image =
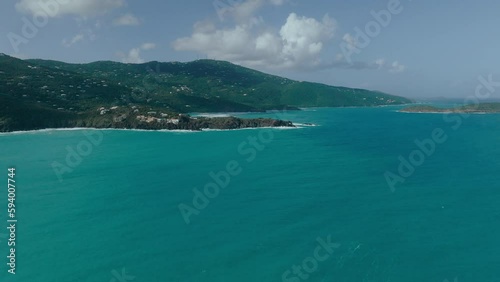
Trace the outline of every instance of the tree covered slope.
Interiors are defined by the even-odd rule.
[[[168,63],[152,62],[141,64],[126,64],[108,61],[85,64],[70,64],[56,61],[40,60],[23,60],[0,54],[0,129],[15,122],[44,128],[44,120],[48,125],[57,124],[62,120],[74,119],[101,118],[97,110],[102,107],[134,107],[134,113],[144,115],[150,112],[161,112],[165,115],[194,112],[242,112],[304,107],[335,107],[393,105],[411,103],[408,99],[368,90],[337,87],[314,83],[296,81],[264,73],[222,61],[202,60],[186,63],[172,62]],[[37,113],[38,120],[29,113]]]

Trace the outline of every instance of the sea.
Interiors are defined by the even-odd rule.
[[[390,106],[374,108],[309,108],[298,111],[236,114],[241,117],[265,117],[292,120],[298,128],[266,128],[226,131],[185,132],[75,129],[8,133],[0,136],[0,281],[45,282],[141,282],[294,282],[307,281],[330,282],[500,282],[500,115],[423,114],[397,112],[401,107]],[[15,168],[15,175],[9,176],[11,168]]]

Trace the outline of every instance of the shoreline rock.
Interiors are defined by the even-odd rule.
[[[153,122],[143,122],[129,118],[125,118],[121,117],[120,119],[112,118],[108,120],[101,120],[85,119],[62,121],[56,124],[52,123],[45,126],[0,126],[0,132],[5,133],[11,132],[40,130],[49,129],[64,129],[81,128],[104,129],[116,129],[159,130],[177,130],[200,131],[207,129],[224,130],[230,130],[250,128],[277,127],[284,127],[295,128],[296,126],[290,121],[286,121],[275,119],[264,118],[250,119],[245,119],[234,117],[222,117],[206,118],[202,117],[194,118],[187,116],[180,116],[177,123],[170,122],[167,120],[156,120]]]

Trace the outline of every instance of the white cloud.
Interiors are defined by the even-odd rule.
[[[67,15],[75,15],[83,17],[90,17],[106,13],[117,8],[119,8],[125,5],[125,0],[67,0],[58,2],[53,0],[52,2],[59,4],[54,6],[58,9],[53,8],[48,5],[43,5],[44,3],[48,3],[52,1],[31,0],[20,0],[15,6],[17,11],[28,14],[33,14],[42,13],[47,14],[52,17]]]
[[[336,26],[336,22],[327,15],[324,17],[322,23],[312,18],[300,17],[293,13],[289,15],[289,16],[285,25],[281,27],[280,34],[284,43],[283,52],[285,54],[287,62],[303,62],[311,58],[317,57],[322,50],[323,49],[324,41],[331,39],[333,37]]]
[[[152,43],[144,43],[139,47],[131,49],[126,55],[122,54],[119,54],[120,57],[122,57],[122,62],[127,63],[136,64],[140,64],[145,62],[145,61],[141,56],[141,51],[146,51],[151,50],[156,48],[156,44]]]
[[[284,4],[287,0],[245,0],[247,1],[239,0],[232,0],[228,1],[224,0],[215,0],[214,4],[220,19],[223,20],[227,17],[225,16],[228,15],[234,20],[239,23],[245,22],[252,18],[256,11],[265,5],[270,4],[275,6],[279,6]]]
[[[388,64],[384,59],[378,59],[371,63],[356,62],[352,68],[363,68],[364,65],[366,69],[374,69],[387,70],[392,73],[398,73],[406,71],[406,66],[401,64],[397,61]],[[355,37],[348,33],[347,33],[342,37],[342,41],[347,44],[347,48],[350,50],[360,49],[360,45],[358,41]],[[337,61],[345,61],[345,56],[342,54],[337,54]]]
[[[156,44],[154,43],[145,43],[141,45],[141,49],[144,50],[151,50],[156,48]]]
[[[79,42],[84,40],[85,39],[85,35],[81,33],[74,36],[74,37],[69,40],[67,39],[63,39],[62,44],[66,47],[70,47]]]
[[[394,73],[398,73],[402,72],[406,70],[406,66],[401,64],[397,61],[396,61],[394,62],[393,62],[389,70],[390,72]]]
[[[376,61],[370,62],[359,61],[347,62],[347,61],[342,53],[338,53],[336,56],[334,61],[327,62],[323,62],[317,65],[315,69],[323,69],[338,68],[342,69],[363,70],[377,70],[384,71],[392,73],[400,73],[406,71],[406,66],[402,65],[397,60],[392,63],[388,63],[385,59],[381,58],[374,60]]]
[[[113,21],[113,25],[118,26],[135,26],[140,25],[140,23],[139,19],[134,16],[133,14],[129,13],[124,15],[123,15]]]
[[[199,23],[195,25],[193,34],[189,37],[177,39],[173,44],[174,49],[180,51],[194,51],[203,53],[214,59],[226,60],[251,66],[280,67],[285,67],[289,68],[309,66],[318,63],[319,56],[326,42],[332,38],[335,32],[336,22],[326,15],[321,22],[313,18],[301,17],[292,12],[278,33],[263,28],[263,21],[253,19],[246,24],[239,24],[232,28],[219,29]]]
[[[352,50],[352,49],[357,48],[358,43],[356,39],[351,34],[347,33],[343,36],[342,40],[347,44],[348,48]]]
[[[380,58],[376,60],[375,60],[373,64],[369,64],[367,65],[372,65],[375,69],[388,71],[392,73],[398,73],[402,72],[406,70],[406,66],[403,65],[398,62],[400,61],[395,61],[391,63],[387,63],[385,59],[381,58]]]
[[[130,50],[127,56],[122,59],[123,62],[126,63],[137,64],[144,63],[144,61],[140,56],[140,48],[134,48]]]

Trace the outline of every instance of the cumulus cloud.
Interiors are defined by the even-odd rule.
[[[140,46],[141,47],[133,48],[126,54],[119,54],[120,57],[122,57],[122,62],[127,63],[136,64],[140,64],[145,62],[143,58],[141,56],[141,51],[146,51],[151,50],[156,48],[156,44],[152,43],[145,43]]]
[[[67,15],[75,15],[83,17],[90,17],[106,13],[110,11],[121,7],[125,5],[125,0],[69,0],[59,2],[55,1],[58,5],[54,5],[55,7],[47,5],[51,1],[29,0],[21,0],[16,3],[15,7],[17,11],[28,14],[33,14],[42,13],[47,14],[52,17]]]
[[[293,13],[289,15],[289,16],[285,25],[281,28],[280,33],[283,43],[283,53],[286,57],[287,63],[302,62],[312,58],[316,58],[323,49],[324,42],[332,38],[334,34],[336,22],[327,15],[324,17],[322,23],[312,18],[300,17]]]
[[[226,60],[251,66],[280,67],[292,68],[319,63],[319,55],[323,49],[326,42],[330,40],[334,35],[337,23],[327,15],[321,20],[299,16],[292,12],[278,32],[262,28],[263,21],[254,19],[245,24],[239,24],[231,28],[217,29],[214,25],[196,24],[192,36],[178,39],[173,44],[174,49],[180,51],[194,51],[206,54],[210,57],[222,60]]]
[[[130,13],[128,13],[117,18],[113,21],[113,25],[118,26],[135,26],[140,25],[140,23],[139,19],[132,14]]]
[[[331,60],[325,60],[325,50],[336,34],[337,24],[335,20],[327,15],[320,19],[301,16],[296,13],[290,13],[282,25],[277,28],[268,26],[262,17],[255,17],[254,14],[262,7],[266,5],[282,5],[289,0],[216,0],[214,4],[218,10],[219,16],[223,15],[233,21],[235,25],[222,24],[218,25],[209,21],[195,23],[192,34],[185,37],[179,38],[172,43],[173,48],[178,51],[191,51],[200,53],[213,59],[230,61],[234,63],[256,68],[302,69],[306,70],[338,68],[359,70],[363,69],[382,70],[396,73],[405,71],[406,67],[397,61],[389,63],[383,59],[367,62],[356,62],[348,61],[343,53],[339,53]],[[351,48],[359,48],[360,44],[352,34],[346,33],[339,39]]]

